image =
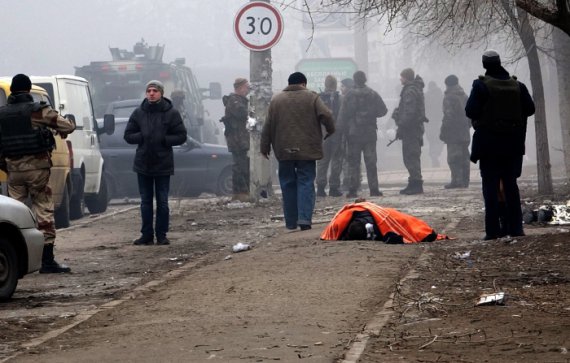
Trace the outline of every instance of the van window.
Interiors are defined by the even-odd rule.
[[[56,99],[54,97],[54,89],[52,83],[33,83],[36,85],[45,89],[47,92],[49,96],[50,100]],[[53,106],[53,105],[50,101],[49,104]]]
[[[64,110],[62,112],[64,117],[67,114],[74,114],[77,126],[81,127],[85,130],[92,130],[92,111],[88,89],[85,85],[65,82],[66,97],[65,102],[66,102]]]
[[[0,106],[2,106],[6,105],[7,101],[7,99],[5,91],[2,89],[0,89]]]

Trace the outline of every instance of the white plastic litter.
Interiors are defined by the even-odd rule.
[[[505,293],[503,292],[497,292],[499,293],[483,294],[481,295],[479,300],[476,304],[476,306],[483,305],[503,305],[504,303],[505,297]]]
[[[245,244],[240,242],[240,243],[235,244],[232,248],[233,252],[235,253],[249,250],[251,248],[249,244]]]

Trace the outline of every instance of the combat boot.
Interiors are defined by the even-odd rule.
[[[42,264],[39,273],[43,274],[48,273],[68,273],[72,270],[66,265],[59,264],[55,261],[54,256],[53,250],[54,246],[53,244],[44,244],[42,256]]]
[[[329,192],[329,196],[334,197],[339,197],[343,195],[341,191],[339,189],[335,188],[330,188]]]
[[[324,188],[325,187],[319,186],[318,185],[316,195],[319,197],[326,197],[327,195]]]
[[[401,191],[400,190],[400,194],[409,195],[422,194],[423,192],[423,181],[419,180],[412,180],[414,181],[409,181],[408,187]]]
[[[374,189],[376,190],[371,190],[370,192],[370,196],[383,196],[383,193],[378,189]]]

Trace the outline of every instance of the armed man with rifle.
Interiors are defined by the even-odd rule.
[[[224,133],[227,143],[228,151],[232,153],[233,159],[232,175],[233,189],[233,199],[244,202],[249,201],[249,197],[250,169],[248,153],[250,146],[250,136],[246,126],[249,114],[248,109],[249,101],[247,97],[251,89],[250,85],[247,79],[243,78],[237,78],[234,83],[234,92],[229,95],[223,97],[223,103],[225,107],[225,115],[220,121],[224,123],[225,129]]]
[[[423,146],[424,122],[428,122],[425,116],[425,104],[423,91],[424,83],[421,77],[415,74],[411,68],[405,68],[400,75],[400,79],[403,86],[400,96],[399,106],[393,112],[392,117],[395,121],[397,128],[396,139],[402,140],[402,151],[404,164],[409,173],[408,184],[404,189],[400,190],[400,194],[410,195],[423,193],[423,181],[421,171],[421,147]]]
[[[347,197],[352,198],[356,197],[359,180],[359,167],[361,155],[363,155],[367,173],[368,184],[371,196],[381,196],[382,194],[379,188],[377,170],[377,153],[376,149],[377,133],[377,118],[384,116],[388,112],[385,103],[377,92],[366,86],[367,77],[363,71],[358,71],[353,74],[354,88],[347,93],[343,101],[339,117],[339,123],[340,127],[347,136],[348,146],[348,158],[350,185]]]
[[[51,152],[55,146],[55,141],[52,130],[56,131],[64,138],[76,129],[75,122],[62,117],[45,102],[35,103],[30,93],[32,86],[30,78],[22,73],[13,77],[10,89],[11,93],[7,100],[7,105],[0,108],[0,168],[8,173],[8,193],[10,197],[25,203],[31,197],[31,208],[38,222],[38,229],[44,234],[44,245],[40,273],[69,273],[71,268],[57,263],[54,258],[54,246],[56,235],[54,217],[54,202],[51,189],[48,184],[52,165]]]

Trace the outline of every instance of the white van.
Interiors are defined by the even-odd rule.
[[[85,204],[91,213],[101,213],[106,210],[109,198],[107,186],[105,181],[103,160],[99,147],[99,135],[103,133],[112,134],[114,130],[114,115],[105,115],[103,128],[99,128],[94,115],[88,82],[84,78],[68,75],[56,75],[52,76],[31,76],[32,83],[45,89],[53,101],[54,107],[64,117],[73,118],[76,123],[76,130],[68,136],[67,140],[71,142],[73,165],[72,173],[73,191],[70,200],[70,219],[82,218]]]

